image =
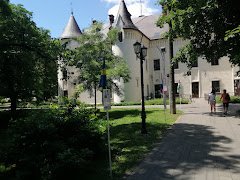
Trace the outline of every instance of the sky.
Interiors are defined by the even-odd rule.
[[[111,14],[116,15],[118,11],[119,4],[121,0],[10,0],[11,3],[16,4],[22,4],[28,11],[33,12],[33,21],[36,22],[37,26],[49,30],[52,37],[56,38],[60,37],[67,23],[72,11],[75,18],[81,30],[85,28],[90,26],[92,20],[95,20],[103,22],[108,22],[108,15]],[[141,15],[160,14],[161,6],[157,5],[157,0],[125,0],[128,9],[132,17],[137,17]]]

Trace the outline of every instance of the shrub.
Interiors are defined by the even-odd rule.
[[[164,103],[163,102],[163,98],[155,98],[157,99],[147,100],[145,104],[148,105],[163,105]],[[188,104],[189,102],[189,100],[185,98],[181,98],[181,104]],[[180,104],[180,99],[178,98],[176,98],[176,104]],[[169,104],[169,100],[167,97],[166,102],[166,104]]]
[[[37,111],[30,116],[20,119],[10,124],[8,132],[9,142],[6,146],[0,149],[0,164],[2,171],[0,171],[0,180],[7,176],[16,179],[75,179],[79,178],[84,171],[88,167],[87,165],[96,158],[100,157],[106,151],[105,138],[104,134],[105,130],[100,122],[95,120],[92,109],[83,109],[73,110],[70,114],[66,111],[57,109]]]
[[[231,100],[230,99],[230,103],[240,103],[240,96],[230,96]],[[219,94],[216,98],[217,103],[222,103],[222,101],[220,99],[221,96]]]

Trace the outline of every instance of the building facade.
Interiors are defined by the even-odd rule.
[[[118,14],[115,19],[111,16],[111,23],[103,28],[103,32],[107,33],[108,32],[110,25],[119,29],[118,41],[112,48],[113,52],[117,55],[122,57],[126,60],[130,70],[131,80],[127,83],[120,81],[116,82],[122,87],[122,96],[113,93],[112,97],[112,101],[116,103],[123,101],[141,101],[140,66],[140,60],[136,58],[136,54],[134,52],[133,45],[135,42],[139,42],[149,49],[143,65],[144,83],[144,93],[146,98],[160,98],[164,88],[168,93],[169,79],[168,75],[170,70],[169,49],[168,40],[163,36],[168,30],[167,25],[162,28],[157,27],[156,24],[159,15],[142,16],[137,18],[131,19],[131,15],[128,11],[124,0],[120,2]],[[180,91],[176,91],[177,95],[179,92],[182,96],[200,98],[205,97],[211,90],[213,87],[219,93],[225,88],[232,95],[240,95],[240,79],[238,76],[239,67],[235,67],[230,64],[227,57],[224,57],[215,62],[209,63],[203,58],[199,57],[190,72],[185,63],[178,63],[175,67],[175,84],[176,88],[180,83]],[[61,72],[59,72],[59,95],[64,95],[71,96],[74,87],[77,83],[77,74],[79,70],[74,69],[74,67],[68,67],[68,72],[72,71],[75,75],[74,78],[70,78],[66,81],[61,78]],[[67,36],[70,34],[75,34],[70,31],[78,29],[76,28],[68,28],[68,26],[78,26],[73,16],[71,16],[68,24],[61,38],[63,42],[70,41],[73,37]],[[179,49],[187,43],[187,41],[180,38],[178,38],[173,41],[174,53],[175,55]],[[92,97],[84,93],[80,98],[82,101],[89,102],[93,102]],[[101,103],[101,93],[99,91],[97,103]],[[80,29],[78,30],[75,37],[81,35]],[[70,48],[75,46],[74,42],[69,44]],[[63,87],[64,81],[68,85]],[[72,82],[75,82],[72,87]]]

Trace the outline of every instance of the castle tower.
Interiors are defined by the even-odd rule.
[[[133,23],[131,18],[131,14],[129,12],[127,8],[124,0],[121,0],[119,7],[119,8],[116,20],[116,25],[114,26],[124,29],[133,29],[137,30],[137,28]]]
[[[62,62],[62,59],[59,59],[58,80],[58,95],[59,97],[63,97],[63,96],[67,97],[71,96],[74,91],[74,86],[78,83],[77,81],[77,77],[78,71],[76,68],[67,66]],[[71,13],[71,15],[65,28],[61,36],[60,37],[62,44],[62,46],[69,49],[73,49],[77,47],[79,45],[75,39],[75,38],[79,37],[82,33],[73,15],[73,13]]]
[[[141,99],[140,86],[140,64],[139,60],[136,60],[136,56],[134,52],[133,45],[136,41],[140,42],[146,46],[147,48],[148,46],[147,40],[144,36],[142,32],[138,30],[138,29],[134,24],[131,18],[131,14],[129,12],[127,8],[124,0],[121,0],[119,7],[118,13],[114,24],[112,25],[115,27],[119,29],[118,42],[112,48],[114,54],[122,57],[126,60],[129,67],[130,71],[131,80],[127,83],[122,82],[121,80],[118,82],[123,90],[123,96],[119,96],[115,94],[114,95],[114,102],[119,102],[123,100],[126,101],[140,101]]]

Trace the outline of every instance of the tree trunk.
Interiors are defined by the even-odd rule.
[[[172,114],[176,114],[176,108],[175,91],[175,84],[174,65],[172,61],[173,55],[173,44],[172,31],[171,33],[172,29],[172,23],[170,20],[169,27],[169,39],[168,37],[169,45],[169,51],[170,67],[169,79],[170,81],[170,92],[169,96],[170,102],[170,113]]]
[[[96,109],[97,105],[97,88],[95,83],[94,90],[94,97],[95,111],[95,116],[97,112],[97,107]]]

